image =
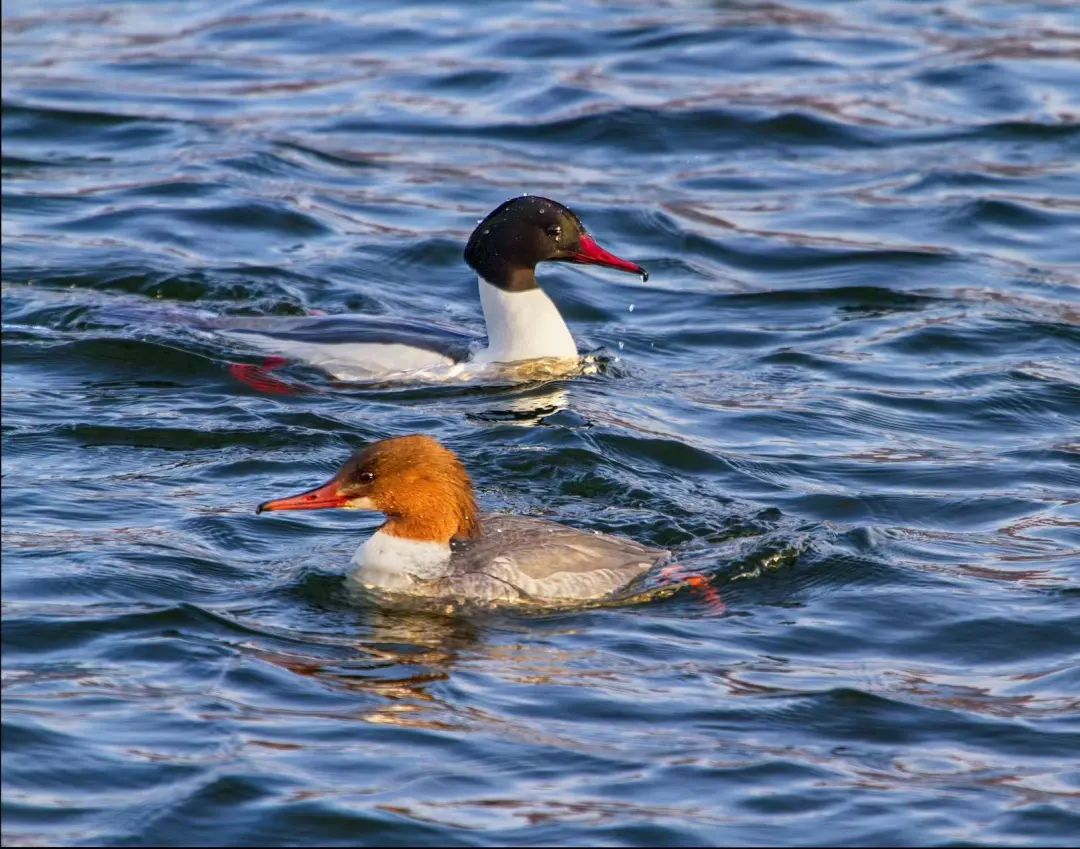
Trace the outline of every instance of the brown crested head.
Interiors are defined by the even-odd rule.
[[[388,520],[381,530],[394,536],[446,544],[452,540],[471,537],[479,531],[478,513],[469,476],[457,456],[434,439],[424,435],[412,435],[382,440],[356,452],[327,484],[296,496],[267,502],[259,506],[257,512],[330,507],[376,510],[386,515]]]

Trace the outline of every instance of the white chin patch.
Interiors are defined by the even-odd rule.
[[[345,509],[361,510],[373,511],[378,510],[373,501],[370,497],[363,497],[348,500],[344,506]]]

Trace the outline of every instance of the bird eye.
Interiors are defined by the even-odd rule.
[[[375,476],[373,472],[369,471],[361,471],[357,476],[358,480],[363,483],[370,483],[374,480]]]
[[[561,236],[561,226],[556,224],[552,224],[546,228],[546,233],[557,241]]]

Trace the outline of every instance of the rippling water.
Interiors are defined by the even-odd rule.
[[[5,844],[899,844],[1068,845],[1080,830],[1080,288],[1080,13],[1072,1],[531,3],[47,2],[6,2],[3,33],[4,835]],[[549,516],[676,549],[682,562],[713,576],[726,616],[690,593],[631,607],[542,616],[393,613],[348,592],[344,566],[377,517],[350,513],[256,518],[255,503],[315,482],[364,441],[418,430],[439,436],[464,456],[487,508]],[[459,257],[473,222],[504,199],[527,190],[570,204],[605,246],[650,268],[652,281],[559,266],[542,275],[583,349],[599,351],[601,372],[566,381],[401,388],[341,384],[300,365],[280,373],[316,391],[266,396],[233,380],[225,366],[261,356],[177,319],[193,306],[217,314],[430,316],[464,331],[483,332],[474,279]]]

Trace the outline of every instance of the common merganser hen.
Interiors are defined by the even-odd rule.
[[[480,222],[471,235],[464,252],[465,261],[477,273],[480,299],[488,334],[487,347],[479,348],[469,336],[445,327],[423,326],[408,321],[345,317],[229,320],[223,327],[272,353],[316,365],[339,379],[350,380],[391,376],[410,377],[429,369],[433,377],[450,367],[465,363],[485,366],[541,359],[562,361],[560,371],[569,371],[578,364],[578,348],[556,305],[538,284],[534,271],[539,262],[554,261],[598,265],[638,274],[646,282],[649,274],[640,265],[621,259],[598,245],[572,210],[553,200],[528,195],[507,200]],[[246,380],[251,367],[233,373]]]
[[[381,440],[355,453],[328,482],[305,493],[260,504],[257,511],[309,510],[336,507],[382,512],[388,519],[354,554],[355,578],[368,589],[455,602],[556,605],[602,599],[612,595],[669,557],[669,552],[614,535],[579,530],[557,523],[524,516],[479,514],[470,478],[457,456],[434,439],[422,434]]]

